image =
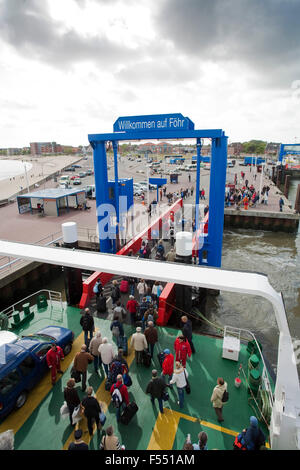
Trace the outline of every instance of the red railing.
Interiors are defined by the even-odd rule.
[[[179,199],[173,204],[162,214],[156,219],[147,227],[129,242],[120,250],[117,253],[117,255],[127,255],[131,249],[133,254],[137,253],[141,246],[142,240],[146,238],[151,241],[151,231],[154,229],[161,231],[162,227],[162,223],[170,218],[173,218],[173,214],[179,210],[182,206],[182,199]],[[79,305],[79,308],[83,309],[88,305],[91,299],[95,295],[93,292],[93,288],[97,279],[101,278],[100,279],[103,286],[107,283],[113,278],[114,274],[98,272],[94,272],[90,277],[83,282],[83,286],[82,294]]]
[[[172,305],[176,304],[175,303],[175,284],[173,283],[167,283],[162,292],[159,298],[158,317],[157,322],[156,322],[158,326],[163,326],[167,325],[168,322],[171,315],[173,311]]]

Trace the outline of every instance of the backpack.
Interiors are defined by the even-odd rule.
[[[121,374],[122,376],[123,374],[123,366],[121,362],[117,360],[115,361],[113,361],[110,368],[112,383],[116,382],[117,375]]]
[[[223,403],[227,402],[229,398],[229,394],[227,390],[225,390],[222,397],[222,401],[221,399],[222,403]]]
[[[119,337],[120,333],[119,327],[116,325],[115,324],[112,328],[112,335],[116,337]]]
[[[121,387],[115,387],[113,392],[112,395],[112,402],[114,407],[119,408],[123,400],[122,401],[122,396],[119,389],[124,385],[122,383]]]

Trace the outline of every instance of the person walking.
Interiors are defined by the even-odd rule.
[[[93,434],[93,422],[95,419],[98,430],[100,429],[101,425],[99,416],[101,412],[101,407],[98,401],[93,395],[93,388],[89,386],[87,389],[87,396],[83,399],[81,404],[84,409],[84,415],[86,415],[89,434],[91,437]]]
[[[98,373],[98,370],[101,364],[101,357],[99,352],[99,348],[102,343],[102,339],[101,332],[97,331],[95,336],[92,339],[89,346],[89,352],[93,355],[94,359],[94,367],[95,373],[99,374]]]
[[[112,332],[113,337],[115,337],[118,342],[119,335],[120,336],[124,336],[124,329],[122,324],[119,319],[118,315],[115,314],[112,323],[111,321],[110,329]]]
[[[113,347],[111,343],[108,343],[108,340],[105,336],[102,340],[102,344],[100,345],[98,350],[100,354],[102,363],[105,370],[106,375],[108,378],[109,372],[109,366],[113,359],[115,354],[114,351]]]
[[[103,290],[103,288],[100,278],[98,278],[93,288],[93,293],[96,295],[97,299]]]
[[[227,384],[224,380],[223,378],[219,377],[217,380],[217,385],[214,387],[213,392],[211,398],[212,406],[214,407],[217,417],[218,422],[222,422],[224,421],[222,413],[222,411],[224,403],[222,400],[225,391],[227,391]]]
[[[112,400],[115,405],[117,411],[116,416],[117,421],[119,421],[121,416],[122,408],[124,408],[129,405],[129,398],[128,391],[126,386],[123,382],[123,379],[121,374],[120,373],[117,377],[117,382],[113,384],[110,390],[110,393],[112,397]]]
[[[136,279],[133,277],[129,277],[128,279],[129,287],[129,291],[130,295],[134,296],[135,291],[135,287]]]
[[[70,425],[75,427],[75,424],[73,425],[72,416],[73,413],[75,408],[80,405],[80,399],[78,395],[78,393],[75,387],[75,381],[72,377],[67,381],[67,385],[64,390],[64,399],[66,402],[69,410],[70,424]]]
[[[93,362],[94,358],[91,354],[87,352],[87,348],[85,344],[81,347],[80,353],[79,351],[75,356],[74,361],[74,369],[80,373],[82,377],[82,391],[86,391],[86,386],[87,370],[89,362]]]
[[[188,181],[191,182],[191,175],[189,173],[188,177]]]
[[[48,366],[51,370],[51,379],[52,385],[55,385],[56,381],[57,373],[63,374],[63,372],[60,367],[60,361],[65,359],[64,358],[64,354],[62,348],[54,343],[51,344],[51,349],[47,352],[46,357],[46,361]]]
[[[111,297],[113,306],[115,305],[120,298],[121,296],[120,290],[118,285],[117,280],[113,280],[112,283],[112,288]]]
[[[175,369],[172,378],[169,383],[171,385],[176,384],[178,395],[178,400],[179,398],[178,404],[182,409],[184,405],[184,390],[187,384],[187,380],[188,374],[187,370],[183,367],[179,361],[176,361],[175,365]]]
[[[90,313],[90,312],[89,308],[86,308],[80,320],[80,324],[82,327],[84,334],[84,340],[87,347],[89,346],[89,343],[93,336],[94,328],[94,321],[93,317]]]
[[[198,435],[198,443],[193,444],[193,450],[208,450],[207,444],[208,438],[207,434],[203,431],[201,431]]]
[[[152,378],[150,382],[148,384],[146,388],[146,394],[150,394],[151,398],[151,402],[154,406],[155,400],[156,399],[157,399],[159,404],[159,409],[161,413],[164,413],[163,408],[163,395],[167,387],[167,386],[163,378],[158,376],[158,373],[156,369],[152,369]]]
[[[284,211],[281,209],[283,209],[284,201],[282,197],[281,196],[279,200],[279,204],[280,212]]]
[[[181,327],[182,334],[186,337],[188,341],[191,348],[192,354],[195,354],[196,352],[193,344],[192,337],[192,324],[191,320],[188,319],[187,316],[182,316],[181,319],[182,324]]]
[[[106,429],[106,433],[102,438],[100,445],[100,450],[109,450],[107,451],[121,450],[121,445],[119,439],[115,434],[114,436],[114,430],[112,425],[111,425]]]
[[[139,283],[137,285],[137,289],[140,299],[140,303],[141,303],[146,293],[147,287],[147,286],[144,280],[142,278]]]
[[[138,364],[142,364],[142,354],[145,348],[146,350],[148,346],[147,341],[145,336],[142,332],[142,328],[141,327],[137,327],[136,329],[136,333],[132,335],[130,343],[130,347],[133,347],[135,351],[135,355],[136,363]]]
[[[175,355],[175,360],[181,363],[184,368],[186,367],[186,362],[187,356],[191,358],[191,353],[192,353],[190,345],[188,341],[184,335],[179,335],[174,342],[174,348],[176,356]]]
[[[82,431],[81,429],[77,429],[74,433],[75,441],[70,443],[68,447],[68,450],[72,451],[85,450],[83,451],[89,450],[88,445],[82,439]]]
[[[166,349],[162,352],[164,352],[164,359],[162,365],[162,376],[165,377],[168,375],[169,377],[169,383],[172,378],[174,370],[174,358],[173,354],[171,354],[169,349]],[[170,385],[171,387],[173,386],[171,385]]]
[[[114,318],[115,317],[119,319],[119,321],[122,321],[125,316],[126,316],[126,312],[124,308],[121,304],[120,300],[118,300],[115,305],[116,305],[113,309]]]
[[[153,321],[148,321],[148,325],[146,329],[145,330],[144,334],[148,345],[148,349],[152,359],[153,357],[154,349],[155,345],[158,341],[158,332],[154,325]]]
[[[130,294],[129,299],[126,305],[126,309],[127,309],[130,315],[130,320],[132,325],[134,326],[136,320],[136,316],[138,307],[138,303],[132,294],[131,296]]]

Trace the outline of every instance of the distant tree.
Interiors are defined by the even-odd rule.
[[[266,142],[259,140],[250,140],[252,141],[245,142],[242,144],[244,153],[248,153],[261,154],[265,152],[265,147],[266,149],[267,142]]]

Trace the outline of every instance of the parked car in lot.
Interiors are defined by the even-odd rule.
[[[72,168],[81,168],[81,165],[75,164],[71,165]]]
[[[49,370],[46,361],[46,355],[50,348],[53,341],[62,348],[65,356],[71,352],[74,337],[74,333],[69,329],[57,326],[48,326],[33,334],[24,336],[12,343],[0,345],[0,419],[8,414],[15,408],[21,408],[26,401],[29,392],[44,375]]]
[[[73,181],[73,185],[81,185],[82,183],[80,178],[75,178]]]
[[[70,178],[70,180],[74,180],[75,179],[80,178],[79,175],[80,174],[74,174],[76,175],[72,175]]]
[[[86,171],[86,175],[92,175],[94,173],[92,169],[87,169]]]
[[[144,191],[145,193],[145,189],[137,183],[133,183],[133,192],[134,196],[138,196],[142,194]]]
[[[87,175],[85,171],[81,171],[80,173],[79,171],[79,177],[82,178],[86,176],[87,176]]]
[[[147,181],[140,181],[142,182],[138,182],[138,184],[147,190]],[[156,185],[150,184],[149,185],[149,189],[152,190],[156,189]]]
[[[75,170],[75,168],[73,167],[68,167],[70,168],[65,168],[64,171],[69,172],[74,172]]]

